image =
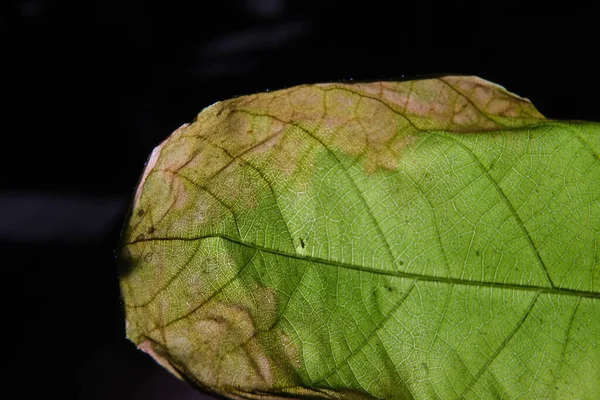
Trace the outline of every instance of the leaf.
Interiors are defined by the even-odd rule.
[[[169,370],[198,387],[233,398],[366,398],[393,399],[600,398],[600,124],[546,120],[528,101],[480,78],[450,76],[416,81],[309,85],[218,102],[202,111],[192,124],[182,126],[153,151],[143,174],[123,237],[121,286],[126,309],[127,336]]]

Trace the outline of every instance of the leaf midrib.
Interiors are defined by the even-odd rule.
[[[124,244],[127,246],[145,242],[162,241],[196,241],[213,238],[222,239],[238,245],[274,255],[295,259],[312,263],[316,263],[369,273],[417,280],[422,281],[467,286],[496,288],[508,290],[514,290],[565,296],[571,296],[581,298],[587,298],[600,299],[600,293],[596,292],[572,289],[553,287],[481,281],[472,281],[464,279],[420,274],[402,271],[392,271],[358,265],[332,260],[327,260],[315,257],[291,253],[258,245],[254,243],[250,243],[224,234],[211,234],[185,238],[167,237],[141,238]]]

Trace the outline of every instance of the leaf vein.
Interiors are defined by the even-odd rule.
[[[312,263],[318,263],[323,265],[327,265],[374,274],[391,276],[410,279],[417,279],[421,281],[468,286],[497,288],[499,289],[525,291],[559,295],[600,299],[600,292],[596,292],[564,288],[557,287],[539,286],[513,283],[482,281],[472,281],[467,279],[435,276],[414,273],[402,271],[388,270],[345,263],[334,260],[327,260],[321,258],[291,253],[269,248],[252,243],[247,242],[222,234],[214,234],[183,238],[168,237],[156,238],[144,238],[125,243],[125,245],[133,245],[146,242],[157,241],[194,241],[215,238],[224,240],[235,243],[239,245],[283,257],[292,258]]]
[[[524,315],[509,334],[503,341],[493,354],[475,376],[474,378],[459,397],[459,398],[463,398],[464,396],[473,386],[479,379],[483,373],[487,370],[492,363],[499,355],[504,349],[508,343],[514,336],[524,323],[527,318],[530,314],[536,302],[539,297],[539,293],[536,293],[530,304],[527,309]]]

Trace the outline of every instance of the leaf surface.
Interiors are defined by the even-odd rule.
[[[191,124],[182,126],[154,150],[143,173],[123,236],[121,285],[126,311],[128,337],[169,370],[197,386],[233,398],[360,398],[399,399],[600,398],[600,124],[547,120],[527,101],[492,83],[473,77],[450,76],[416,81],[309,85],[218,102],[202,111]]]

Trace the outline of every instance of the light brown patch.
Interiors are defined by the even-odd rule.
[[[286,357],[290,361],[291,365],[298,369],[301,367],[301,355],[299,347],[295,344],[289,336],[285,334],[281,334],[281,341]]]
[[[149,174],[155,167],[161,157],[162,150],[173,138],[178,136],[189,124],[183,124],[182,126],[172,133],[170,137],[166,139],[155,148],[152,152],[147,162],[142,175],[135,194],[133,205],[133,209],[138,209],[139,200],[146,180]],[[143,212],[140,216],[138,217],[143,217]]]
[[[501,86],[477,77],[449,76],[440,78],[463,96],[471,101],[475,107],[492,116],[498,117],[502,119],[519,118],[528,119],[531,123],[535,120],[544,119],[543,115],[536,109],[528,99],[520,97],[508,91]],[[500,120],[499,123],[509,122]]]
[[[130,226],[140,228],[127,234],[130,239],[147,236],[172,209],[183,209],[192,201],[199,201],[197,196],[189,196],[189,190],[206,190],[227,205],[236,204],[239,209],[255,207],[260,196],[271,195],[265,179],[272,185],[292,178],[299,187],[312,176],[310,168],[314,168],[318,153],[325,150],[358,158],[367,173],[396,169],[404,150],[432,131],[463,133],[490,131],[533,123],[544,117],[528,102],[499,86],[476,77],[448,76],[442,78],[400,82],[382,82],[351,84],[329,84],[307,85],[294,88],[242,97],[217,103],[203,110],[191,125],[184,125],[154,150],[142,177],[134,202],[134,209],[144,209],[143,213],[133,216]],[[160,176],[149,185],[149,173],[157,170],[169,171],[174,177]],[[179,174],[198,184],[197,189],[177,180]],[[208,213],[198,210],[199,219]],[[159,230],[154,235],[165,234]]]
[[[138,345],[138,348],[148,354],[158,363],[178,378],[182,380],[184,379],[180,374],[171,364],[169,360],[168,352],[163,347],[159,345],[155,342],[147,339]]]
[[[231,278],[223,279],[224,289],[218,289],[193,275],[183,273],[172,285],[177,286],[183,281],[194,286],[202,285],[207,289],[212,287],[212,293],[195,290],[182,291],[175,301],[168,301],[162,295],[148,306],[141,309],[128,309],[128,337],[143,339],[139,347],[151,355],[168,370],[180,377],[180,373],[186,374],[193,380],[223,393],[238,392],[268,391],[277,386],[293,386],[297,384],[294,369],[300,362],[300,352],[275,324],[278,311],[277,292],[273,289],[255,284],[243,285],[238,281],[227,284]],[[216,273],[213,271],[203,271],[204,275]],[[188,307],[182,307],[188,298]],[[130,321],[137,321],[134,327]]]

